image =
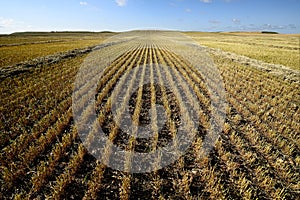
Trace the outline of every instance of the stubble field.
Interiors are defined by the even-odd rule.
[[[105,41],[114,33],[72,33],[30,35],[0,36],[0,169],[0,199],[83,199],[296,199],[300,194],[300,115],[299,36],[294,36],[230,33],[186,33],[151,31],[136,31],[126,35],[126,41],[122,39]],[[148,153],[167,146],[170,142],[176,147],[180,142],[176,136],[183,122],[183,112],[189,110],[188,104],[193,105],[191,94],[195,94],[199,107],[194,137],[184,154],[173,153],[179,158],[163,168],[163,157],[158,156],[153,164],[153,170],[143,173],[133,173],[127,172],[148,160],[137,163],[130,162],[133,155],[129,153],[120,158],[113,154],[112,144],[127,152]],[[224,121],[218,134],[217,140],[207,154],[203,152],[203,146],[212,126],[213,114],[219,110],[212,97],[222,97],[218,91],[219,80],[214,80],[216,72],[211,69],[217,70],[224,88],[226,105],[224,112]],[[119,124],[125,117],[122,105],[114,117],[112,102],[114,92],[124,90],[124,97],[120,101],[120,105],[128,103],[130,118],[138,126],[149,126],[154,133],[152,137],[139,139],[136,135],[139,128],[129,134],[120,128]],[[102,163],[94,157],[89,148],[98,138],[96,132],[99,123],[106,137],[112,143],[104,145],[105,157]],[[190,47],[177,39],[178,35],[199,44],[195,60],[189,60],[184,57]],[[95,62],[104,58],[108,59],[107,66],[98,65],[80,76],[82,81],[76,82],[87,60]],[[90,82],[95,79],[97,83],[93,102],[90,106]],[[123,166],[125,170],[114,169],[111,162],[119,159],[124,161]],[[149,84],[141,85],[131,95],[130,91],[134,81],[142,83],[147,80]],[[83,117],[84,128],[76,123],[75,108]],[[164,108],[167,120],[162,119],[156,104]],[[92,60],[90,55],[97,50],[102,57]],[[212,62],[215,68],[209,68],[207,62]],[[199,68],[193,64],[200,59]],[[83,137],[81,133],[83,129],[88,131]],[[90,120],[95,111],[95,120]],[[74,99],[78,100],[74,108]],[[189,58],[193,59],[192,52]]]

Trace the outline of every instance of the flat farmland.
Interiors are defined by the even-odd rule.
[[[0,177],[0,199],[186,199],[296,199],[300,194],[300,95],[299,36],[234,33],[187,33],[156,31],[134,31],[126,33],[60,33],[36,34],[0,37]],[[159,150],[163,153],[147,160],[147,155]],[[134,160],[136,151],[145,159]],[[150,137],[145,136],[148,129],[153,133]],[[164,148],[174,150],[164,154]],[[99,126],[104,136],[99,136]],[[180,152],[179,147],[184,147],[184,152]],[[179,138],[181,131],[186,134]]]
[[[0,37],[0,64],[2,68],[6,67],[36,58],[76,49],[96,45],[100,42],[104,40],[108,37],[113,35],[113,33],[79,33],[73,32],[41,33],[32,33],[16,33],[8,36],[4,36]]]

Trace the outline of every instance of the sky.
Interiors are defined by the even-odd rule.
[[[193,31],[274,31],[282,33],[300,33],[300,0],[0,0],[0,34],[5,34],[15,32],[32,31],[125,31],[139,29],[157,29],[170,30]]]

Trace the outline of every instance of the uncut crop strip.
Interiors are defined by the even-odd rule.
[[[150,56],[149,64],[150,66],[150,84],[151,90],[150,88],[151,96],[151,104],[152,112],[151,114],[152,118],[152,122],[151,126],[153,133],[153,138],[151,150],[156,150],[158,142],[158,128],[160,128],[156,125],[158,124],[157,119],[157,111],[155,106],[156,102],[156,93],[154,84],[154,69],[153,71],[154,64],[156,68],[157,66],[157,60],[153,61],[155,58],[155,53],[154,49],[155,47],[151,45],[149,48],[150,48],[149,56]],[[158,157],[156,162],[154,163],[155,171],[160,168],[159,167],[160,157]]]
[[[110,87],[112,87],[114,83],[116,80],[117,79],[111,79],[111,81],[107,84],[106,84],[104,88],[101,92],[100,95],[97,96],[97,100],[96,105],[98,105],[97,101],[98,102],[101,102],[103,98],[107,95],[110,89]],[[87,116],[83,118],[88,119],[88,117],[92,109],[94,109],[93,106],[89,106],[84,112],[83,110],[83,115]],[[120,74],[126,69],[119,69],[121,73],[118,72],[116,75],[116,77],[120,76]],[[86,99],[84,95],[83,98],[84,99]],[[81,100],[80,104],[82,102]],[[122,61],[121,59],[120,61]],[[112,82],[113,84],[111,84]]]
[[[146,70],[146,76],[150,76],[150,90],[146,92],[150,92],[152,109],[152,119],[151,128],[154,132],[154,136],[153,141],[150,148],[153,152],[158,147],[157,145],[158,139],[158,135],[157,131],[158,127],[154,128],[157,126],[157,122],[155,122],[157,118],[155,113],[156,111],[155,106],[156,98],[161,98],[159,97],[154,98],[156,93],[154,85],[154,77],[155,73],[161,74],[159,72],[158,63],[155,54],[156,51],[154,46],[151,42],[149,45],[148,43],[149,52],[147,57],[148,63]],[[160,191],[161,189],[161,184],[162,178],[161,180],[159,174],[156,170],[153,175],[147,174],[140,176],[132,174],[131,177],[125,174],[125,178],[123,178],[123,186],[125,181],[129,185],[130,180],[130,193],[129,197],[133,197],[139,193],[138,187],[143,187],[141,184],[144,178],[149,183],[146,183],[152,185],[147,189],[149,190],[146,194],[145,192],[146,198],[156,198],[163,197]],[[169,104],[167,95],[164,87],[162,87],[164,84],[161,77],[158,83],[161,88],[162,93],[161,97],[169,119],[171,118],[171,112]],[[159,156],[155,162],[153,162],[153,167],[159,169],[160,163],[160,158]],[[167,122],[168,126],[170,126],[171,121]],[[145,92],[143,89],[143,93]]]
[[[200,112],[196,114],[199,115],[204,115],[204,111],[200,109],[201,108],[197,106],[197,102],[192,101],[190,98],[186,98],[186,97],[190,97],[192,95],[189,88],[184,83],[185,80],[189,85],[195,92],[198,97],[198,101],[203,102],[207,102],[209,101],[203,95],[200,91],[198,87],[194,87],[194,81],[192,81],[187,72],[181,69],[187,69],[185,63],[177,62],[176,58],[177,56],[173,53],[171,58],[171,53],[167,51],[161,50],[163,57],[164,61],[161,62],[167,62],[167,65],[171,66],[169,71],[166,71],[167,73],[170,72],[170,75],[172,75],[172,77],[176,77],[177,80],[181,80],[179,82],[180,87],[184,88],[183,89],[182,93],[183,97],[185,97],[184,101],[188,101],[191,105],[195,106],[196,110]],[[202,127],[207,120],[207,119],[201,121],[202,125]],[[209,107],[208,103],[206,103],[204,107]]]
[[[157,54],[160,61],[163,65],[168,66],[163,68],[164,69],[163,74],[171,84],[171,89],[177,94],[176,97],[178,98],[179,104],[181,104],[182,111],[180,112],[185,113],[187,112],[187,108],[186,107],[182,102],[189,101],[191,104],[196,106],[196,104],[192,99],[186,98],[191,96],[191,95],[190,91],[183,81],[181,77],[176,74],[175,73],[176,78],[179,78],[179,84],[175,84],[174,76],[172,76],[171,71],[174,73],[178,72],[177,71],[173,69],[175,69],[174,63],[167,58],[167,54],[165,54],[160,48]],[[186,121],[188,121],[192,120],[188,117],[190,116],[186,116],[188,120]],[[190,128],[192,127],[187,127]]]
[[[145,76],[149,76],[148,73],[152,74],[150,80],[151,78],[153,83],[153,67],[151,63],[153,62],[152,59],[152,50],[154,53],[156,49],[152,47],[150,47],[151,49],[149,53],[149,56],[146,55],[146,59],[148,59],[148,63],[150,63],[150,66],[147,66],[147,75]],[[165,89],[161,89],[163,92],[162,98],[163,98],[164,105],[170,120],[171,114],[170,107],[167,99],[168,99],[166,95]],[[160,188],[160,184],[157,178],[157,174],[153,184],[154,188],[152,195],[155,196],[159,196],[156,191]],[[142,106],[138,104],[140,100],[139,100],[142,96],[142,94],[140,94],[144,91],[140,88],[139,92],[138,90],[138,95],[136,105],[136,109],[139,109]],[[131,178],[130,176],[126,176],[123,180],[123,184],[121,185],[125,185],[125,189],[129,187],[129,182]],[[156,100],[155,99],[153,95],[155,95],[155,89],[153,84],[152,87],[151,96],[152,102],[152,106],[154,106]],[[160,159],[159,156],[155,162],[153,162],[154,168],[159,168],[160,164]],[[175,127],[173,122],[170,121],[169,124],[170,128],[170,132],[174,134]],[[156,65],[156,70],[160,78],[160,82],[161,86],[166,84],[162,82],[162,80],[159,68]],[[153,147],[155,151],[155,146],[157,145],[158,135],[157,135],[155,140],[155,135],[154,138],[154,142],[152,142],[156,145],[154,146]],[[156,128],[153,126],[158,126],[154,123],[154,125],[152,122],[152,129],[153,131],[157,130],[157,127]],[[143,70],[142,74],[146,73],[144,72],[147,61],[145,59],[144,64]],[[126,199],[130,196],[124,194],[123,198]],[[157,118],[155,114],[153,114],[154,120]],[[133,184],[133,182],[131,179],[131,184]],[[150,71],[152,72],[149,72],[149,68],[151,68]],[[156,61],[155,64],[159,64]],[[132,188],[135,185],[131,185]],[[136,114],[136,110],[135,111],[134,115]],[[156,113],[155,109],[153,112]],[[127,189],[127,193],[129,192]]]
[[[205,89],[201,91],[207,97],[211,100],[206,102],[211,104],[209,110],[205,110],[207,114],[210,112],[211,119],[210,120],[210,124],[214,126],[208,132],[207,137],[212,138],[212,141],[216,141],[217,139],[215,134],[213,134],[212,129],[215,131],[220,132],[222,131],[222,124],[224,120],[222,116],[225,116],[225,108],[226,102],[225,91],[223,87],[222,78],[220,75],[213,62],[209,57],[203,50],[203,49],[196,45],[190,44],[191,45],[181,46],[183,48],[173,48],[175,53],[177,53],[184,57],[188,57],[189,62],[185,61],[181,58],[180,61],[187,63],[189,67],[202,81],[202,85],[206,85],[209,92],[208,94]],[[194,81],[197,83],[197,80]]]
[[[203,74],[200,73],[198,69],[194,67],[191,63],[180,56],[176,55],[175,54],[170,47],[166,46],[165,48],[165,52],[173,59],[174,59],[174,62],[179,63],[181,67],[177,67],[178,71],[180,70],[181,73],[187,73],[188,76],[189,74],[189,79],[193,80],[194,84],[198,84],[196,85],[198,86],[192,89],[199,90],[200,90],[200,93],[208,99],[210,98],[208,93],[207,86],[205,83],[205,79],[203,78]],[[207,100],[200,103],[205,103],[206,106],[208,106],[209,102],[206,102],[209,100]],[[200,97],[199,101],[202,101],[204,98],[205,97],[201,98]],[[182,52],[184,50],[183,48]]]

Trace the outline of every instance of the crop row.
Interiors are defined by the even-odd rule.
[[[4,120],[11,114],[10,120],[0,126],[2,131],[9,133],[5,140],[1,140],[1,184],[6,185],[0,189],[1,195],[22,199],[43,197],[56,199],[65,198],[74,190],[78,198],[93,199],[101,197],[127,199],[139,198],[156,199],[194,199],[198,198],[225,199],[296,199],[299,182],[299,145],[298,128],[299,108],[292,106],[297,105],[298,85],[274,78],[263,72],[232,63],[224,59],[213,57],[223,77],[228,105],[226,109],[226,123],[221,127],[220,136],[210,152],[206,152],[205,146],[207,138],[214,139],[209,129],[220,124],[219,118],[213,118],[220,107],[213,101],[222,97],[214,68],[209,66],[201,70],[192,64],[198,58],[190,52],[191,60],[186,60],[184,56],[189,48],[176,43],[170,44],[156,40],[144,41],[134,40],[94,52],[89,56],[76,58],[58,63],[34,72],[36,80],[28,74],[3,80],[19,86],[10,91],[8,87],[0,90],[5,92],[1,101]],[[149,153],[166,148],[169,143],[175,149],[187,141],[177,137],[182,123],[188,131],[185,138],[195,137],[183,156],[177,149],[171,158],[179,158],[167,166],[163,166],[165,161],[160,155],[153,160],[141,159],[138,163],[134,163],[134,151]],[[134,174],[127,172],[138,169],[151,160],[147,167],[155,170],[146,173]],[[153,134],[150,138],[137,138],[138,134],[144,130],[143,126],[149,127]],[[115,154],[113,144],[128,152],[122,155]],[[127,130],[122,120],[131,120],[134,126]],[[161,124],[162,115],[160,108],[164,108],[166,121]],[[188,105],[197,111],[196,118],[190,116],[191,110]],[[16,110],[21,104],[33,106]],[[35,99],[41,99],[39,104],[33,107]],[[32,114],[29,123],[23,119]],[[100,127],[106,138],[99,135]],[[121,170],[112,169],[116,163]],[[202,59],[203,65],[210,60]],[[14,127],[13,123],[19,124],[19,128]],[[117,100],[117,108],[113,107]],[[103,146],[96,146],[102,142]],[[148,84],[142,84],[148,80]],[[42,88],[46,84],[47,89]],[[92,155],[97,158],[91,159]]]

